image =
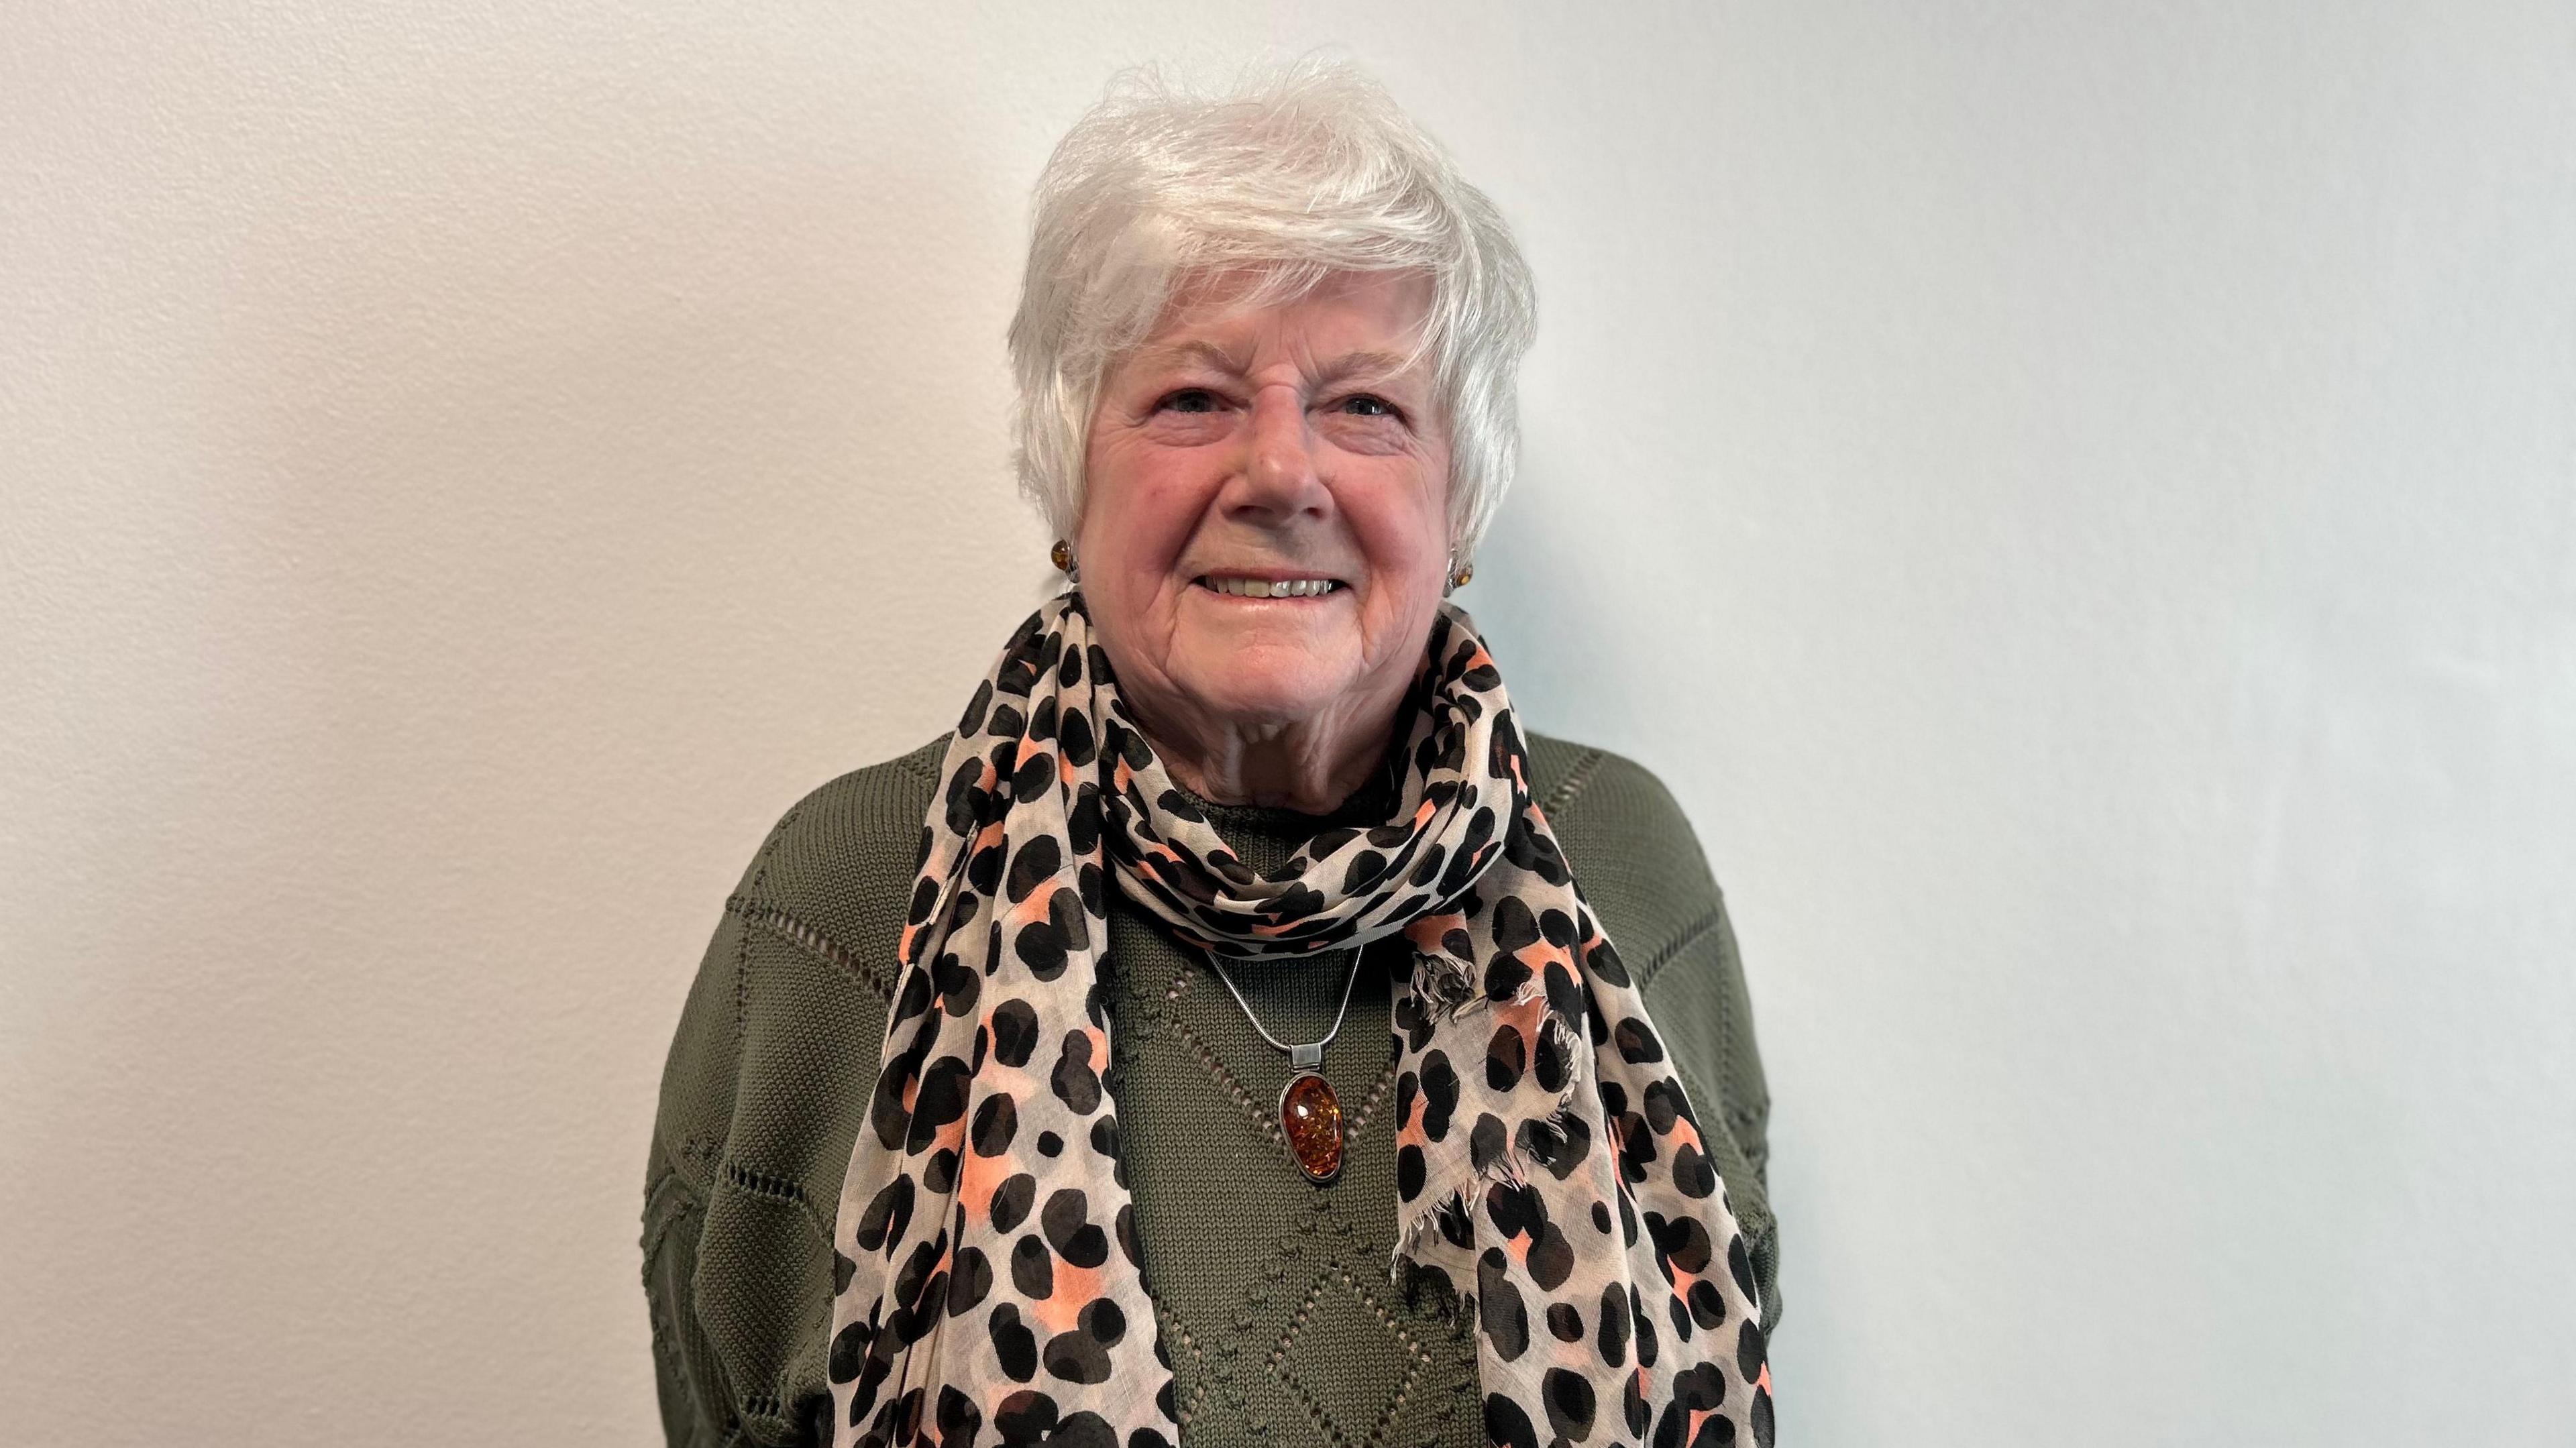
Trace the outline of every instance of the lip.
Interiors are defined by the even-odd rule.
[[[1237,604],[1317,604],[1350,591],[1351,583],[1336,575],[1310,569],[1214,569],[1194,576],[1190,582],[1193,589]],[[1286,596],[1256,596],[1225,591],[1215,585],[1238,580],[1271,584],[1288,583],[1327,583],[1335,586],[1320,592]]]

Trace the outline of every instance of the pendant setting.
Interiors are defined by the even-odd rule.
[[[1336,1093],[1320,1071],[1321,1044],[1292,1050],[1290,1065],[1296,1069],[1281,1091],[1277,1108],[1279,1123],[1293,1160],[1311,1184],[1323,1187],[1337,1179],[1344,1157],[1343,1117]]]

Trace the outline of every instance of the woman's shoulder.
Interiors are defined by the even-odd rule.
[[[763,900],[826,909],[847,908],[877,885],[899,893],[908,890],[924,818],[938,783],[939,767],[950,737],[944,734],[905,753],[845,772],[809,790],[780,815],[747,865],[735,893],[737,900]]]
[[[1523,736],[1531,766],[1533,791],[1553,822],[1558,815],[1579,807],[1587,812],[1606,807],[1649,818],[1659,827],[1689,829],[1677,802],[1657,775],[1637,761],[1603,747],[1527,730]]]
[[[1532,732],[1527,737],[1532,791],[1584,891],[1627,957],[1664,950],[1705,929],[1722,913],[1722,894],[1686,812],[1665,783],[1642,763],[1607,749]]]
[[[772,842],[803,835],[870,828],[909,809],[906,831],[917,830],[938,781],[940,764],[952,736],[946,732],[904,753],[844,772],[812,788],[782,815],[772,832]]]

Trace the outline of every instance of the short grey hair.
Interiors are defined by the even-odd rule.
[[[1517,371],[1535,330],[1535,294],[1526,264],[1497,209],[1373,80],[1349,62],[1313,59],[1253,71],[1228,94],[1205,96],[1176,91],[1150,69],[1124,72],[1058,144],[1037,182],[1021,302],[1007,334],[1018,388],[1016,465],[1021,487],[1063,538],[1073,538],[1082,509],[1091,414],[1106,371],[1149,333],[1179,290],[1196,277],[1241,268],[1261,278],[1248,300],[1260,305],[1297,299],[1334,272],[1412,272],[1428,276],[1434,295],[1418,346],[1430,357],[1435,398],[1450,439],[1450,544],[1462,560],[1473,553],[1512,478],[1518,458]]]

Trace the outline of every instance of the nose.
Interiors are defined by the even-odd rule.
[[[1318,473],[1313,438],[1301,396],[1295,387],[1283,383],[1261,388],[1254,396],[1250,419],[1248,451],[1228,490],[1227,510],[1237,516],[1278,524],[1304,513],[1320,513],[1329,507],[1329,494]]]

